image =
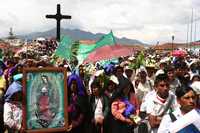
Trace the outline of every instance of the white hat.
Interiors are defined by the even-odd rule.
[[[165,73],[164,70],[160,69],[155,73],[155,77],[156,77],[161,74],[164,74]]]
[[[119,83],[119,82],[116,76],[112,75],[111,74],[110,79],[111,81],[118,85]]]
[[[144,66],[140,66],[139,70],[137,71],[139,72],[143,72],[143,71],[147,73],[147,71],[145,67]]]
[[[136,58],[132,56],[127,59],[131,61],[135,59]]]
[[[161,62],[159,63],[166,63],[170,61],[170,58],[169,57],[165,57],[159,61]]]
[[[199,95],[200,93],[200,81],[196,81],[192,83],[191,86],[194,91]]]
[[[128,61],[124,61],[119,65],[122,67],[124,67],[130,64]]]
[[[67,68],[70,66],[67,64],[65,64],[64,67]]]
[[[98,77],[99,76],[103,74],[104,72],[104,70],[100,70],[96,71],[94,75]]]
[[[132,70],[132,68],[131,67],[127,65],[127,66],[124,67],[124,70]]]
[[[18,57],[19,58],[20,57],[18,53],[17,52],[14,56],[14,57]]]

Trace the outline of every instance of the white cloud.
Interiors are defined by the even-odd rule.
[[[59,3],[61,4],[61,10],[62,14],[72,15],[72,20],[62,20],[62,27],[67,28],[78,28],[95,33],[99,32],[108,33],[112,29],[115,35],[122,37],[126,37],[143,41],[149,43],[155,43],[158,41],[163,42],[167,42],[171,41],[172,34],[175,35],[175,41],[180,42],[186,41],[187,23],[190,19],[192,9],[193,7],[196,17],[200,17],[198,13],[199,11],[200,4],[199,0],[130,0],[72,0],[74,1],[66,0],[8,0],[4,1],[1,1],[0,10],[0,30],[1,28],[0,36],[7,36],[10,27],[13,27],[16,34],[29,33],[29,32],[44,31],[55,27],[56,21],[44,18],[46,14],[56,14],[56,4]],[[199,22],[197,22],[197,26],[199,26]],[[196,33],[199,33],[198,29]],[[197,37],[200,37],[198,34]]]

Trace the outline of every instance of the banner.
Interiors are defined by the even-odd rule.
[[[112,30],[111,32],[103,36],[94,44],[80,44],[78,49],[77,54],[76,56],[79,62],[79,64],[82,64],[84,60],[88,57],[88,55],[98,48],[99,48],[106,45],[112,45],[116,44],[116,43]]]
[[[69,60],[71,59],[72,55],[71,46],[72,48],[72,41],[69,37],[65,36],[63,37],[62,37],[61,41],[58,47],[55,52],[55,55],[61,58],[63,58]]]
[[[176,132],[181,133],[185,132],[192,133],[199,133],[200,131],[200,114],[199,110],[197,110],[193,109],[193,110],[186,114],[182,117],[178,119],[174,122],[173,123],[169,128],[170,129],[170,133],[178,133]]]

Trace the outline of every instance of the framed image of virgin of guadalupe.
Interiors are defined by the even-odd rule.
[[[66,130],[68,126],[67,105],[67,73],[65,69],[63,68],[57,68],[52,67],[48,68],[25,68],[23,71],[23,114],[22,125],[25,132],[38,132],[36,133],[45,132],[53,132],[66,131]]]

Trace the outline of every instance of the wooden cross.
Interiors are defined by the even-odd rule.
[[[67,15],[62,15],[61,12],[60,8],[60,4],[57,4],[57,13],[54,15],[46,15],[46,18],[55,19],[56,19],[57,23],[57,37],[56,38],[59,43],[60,41],[60,21],[63,19],[71,19],[71,16]]]

